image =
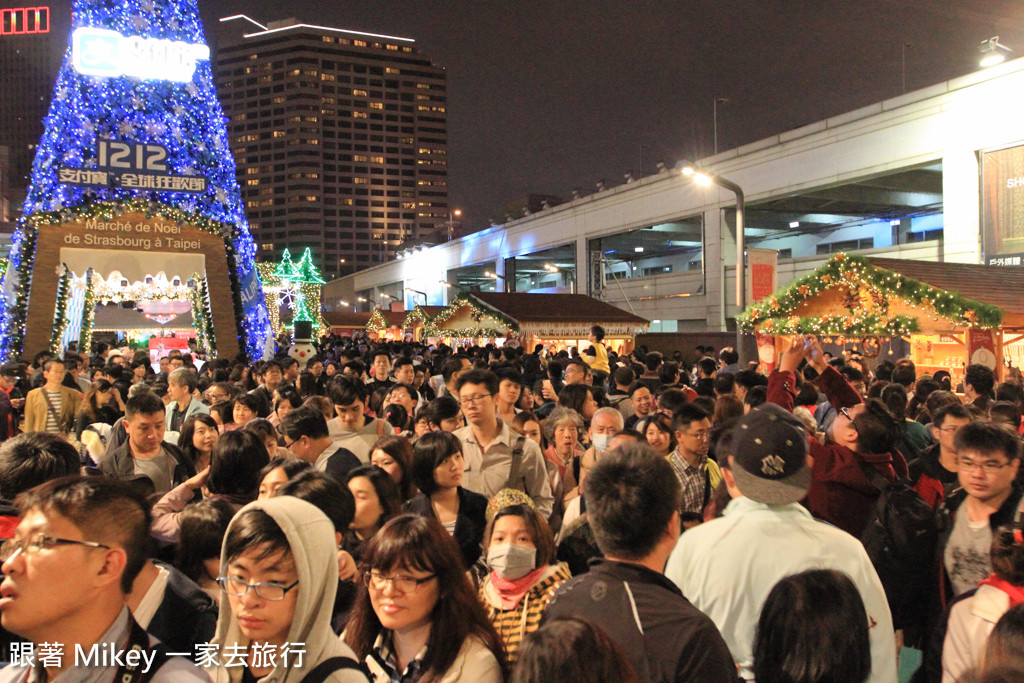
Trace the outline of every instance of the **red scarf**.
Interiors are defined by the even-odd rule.
[[[493,571],[490,573],[491,585],[495,588],[503,610],[510,610],[515,608],[532,586],[536,583],[547,568],[547,564],[514,581],[506,580]]]
[[[979,585],[990,585],[1002,591],[1008,595],[1011,608],[1019,604],[1024,603],[1024,587],[1014,585],[1002,579],[995,574],[991,574],[990,576],[981,581]]]

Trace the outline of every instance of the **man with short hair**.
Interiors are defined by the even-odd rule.
[[[25,400],[21,398],[12,398],[11,393],[20,379],[20,368],[14,363],[5,363],[0,368],[0,443],[15,436],[16,430],[18,409],[24,405]]]
[[[719,359],[721,367],[717,374],[723,374],[727,373],[734,374],[739,371],[738,363],[739,361],[739,353],[732,347],[724,347],[719,354]]]
[[[973,363],[967,366],[964,376],[964,390],[965,402],[987,411],[988,405],[994,398],[995,376],[991,369],[983,365]]]
[[[686,403],[678,408],[673,415],[673,428],[677,443],[676,449],[669,455],[668,460],[675,475],[681,485],[680,514],[689,513],[702,514],[710,499],[712,492],[716,490],[722,478],[720,470],[716,462],[708,458],[712,426],[709,414],[699,405],[692,403]]]
[[[583,489],[582,485],[587,472],[608,449],[611,439],[624,428],[624,421],[618,410],[608,407],[597,408],[591,420],[587,433],[590,444],[578,461],[578,475],[571,466],[567,469],[564,489],[566,493],[563,500],[565,507],[562,523],[563,527],[571,523],[582,511],[580,498]]]
[[[81,394],[77,391],[62,385],[66,372],[64,361],[56,358],[52,358],[44,363],[43,368],[44,385],[29,392],[26,398],[25,409],[25,432],[44,431],[55,434],[67,435],[72,432],[75,418],[80,404]]]
[[[334,405],[336,416],[328,422],[329,434],[338,445],[350,451],[364,464],[369,464],[371,448],[379,439],[389,432],[389,428],[384,420],[366,416],[370,385],[363,383],[356,379],[341,378],[332,382],[329,391],[329,396]]]
[[[273,410],[274,402],[274,392],[283,380],[283,371],[280,362],[272,359],[263,363],[260,374],[262,380],[262,384],[248,393],[256,397],[260,402],[259,417],[268,417]]]
[[[155,493],[163,495],[196,474],[194,466],[176,446],[163,440],[166,426],[166,410],[160,398],[148,390],[130,397],[126,403],[123,424],[128,439],[100,463],[100,470],[107,476],[120,479],[129,479],[143,474],[153,482]]]
[[[371,394],[377,389],[382,388],[389,389],[396,383],[388,377],[391,370],[391,361],[390,356],[387,351],[382,349],[375,351],[372,355],[372,363],[373,377],[366,382],[369,388]]]
[[[731,373],[720,373],[713,379],[713,386],[716,399],[725,396],[735,396],[735,376]]]
[[[753,650],[758,619],[766,597],[781,578],[810,569],[835,569],[848,575],[858,590],[866,608],[871,648],[871,683],[891,683],[897,679],[893,624],[884,589],[861,542],[842,530],[813,518],[798,502],[806,496],[811,480],[811,461],[807,452],[808,437],[800,421],[778,405],[766,404],[743,416],[734,431],[728,468],[722,468],[723,477],[733,497],[721,517],[692,528],[680,537],[664,571],[697,608],[705,612],[721,631],[744,680],[753,680]]]
[[[34,644],[35,655],[0,671],[1,682],[142,680],[141,672],[151,683],[208,682],[207,674],[182,657],[156,658],[154,640],[136,623],[126,604],[126,597],[148,556],[150,513],[144,498],[122,483],[95,477],[68,477],[48,482],[29,491],[18,501],[22,519],[13,538],[0,546],[4,579],[0,589],[0,621],[4,628]],[[39,647],[45,643],[58,650],[58,656],[43,659]],[[100,655],[112,651],[121,653],[120,664]],[[138,661],[129,662],[126,651],[136,649]]]
[[[498,392],[498,377],[488,370],[472,370],[461,375],[456,382],[456,391],[468,426],[453,432],[462,442],[466,468],[463,486],[490,499],[503,488],[513,488],[525,491],[533,500],[539,512],[547,519],[553,508],[553,496],[549,482],[544,457],[538,445],[513,431],[508,424],[497,417],[494,395]]]
[[[641,680],[655,682],[696,681],[721,682],[736,681],[736,670],[726,644],[712,621],[694,607],[672,582],[663,575],[665,564],[680,534],[679,504],[680,488],[667,463],[646,445],[633,444],[620,447],[601,458],[589,473],[584,484],[589,523],[604,558],[591,561],[590,571],[563,584],[556,592],[545,611],[544,622],[563,616],[583,617],[594,622],[618,644]]]
[[[292,357],[284,357],[281,361],[283,376],[282,382],[294,386],[296,386],[300,373],[299,363],[297,359]]]
[[[167,392],[171,402],[166,406],[165,429],[165,440],[176,445],[182,426],[187,419],[197,414],[209,414],[209,407],[193,397],[198,386],[198,376],[192,371],[185,367],[172,371],[168,378],[168,387]]]
[[[291,411],[283,418],[279,429],[285,442],[285,446],[298,458],[312,464],[316,470],[325,472],[334,476],[340,481],[345,481],[348,472],[362,464],[358,457],[331,438],[327,422],[322,413],[313,406],[304,405]]]
[[[943,574],[952,592],[943,591],[947,600],[974,588],[991,573],[990,549],[994,530],[1003,525],[1012,525],[1022,494],[1022,488],[1014,482],[1020,466],[1021,442],[1015,433],[987,422],[973,422],[956,431],[954,443],[957,454],[958,475],[961,488],[950,495],[942,511],[948,522],[941,526],[940,547],[943,551]]]
[[[397,359],[393,365],[393,376],[396,383],[412,386],[415,379],[415,367],[412,359],[403,356]]]
[[[616,368],[611,377],[611,388],[607,393],[607,397],[612,407],[616,408],[622,415],[625,420],[634,413],[629,396],[629,388],[635,380],[635,374],[631,368],[626,364]]]
[[[0,444],[0,538],[11,538],[21,519],[15,505],[16,497],[36,486],[50,480],[79,474],[80,463],[77,451],[69,442],[59,436],[45,432],[34,432],[19,435]]]
[[[964,427],[972,423],[973,419],[968,408],[959,403],[952,403],[941,407],[933,412],[930,431],[935,443],[923,451],[920,456],[908,464],[909,483],[933,509],[937,509],[959,486],[959,471],[955,441],[956,434]]]
[[[703,357],[696,363],[697,373],[697,378],[694,384],[694,390],[699,395],[714,398],[714,379],[716,371],[716,364],[713,358]]]
[[[607,349],[603,342],[605,335],[605,329],[599,325],[593,325],[587,338],[590,345],[581,355],[582,360],[588,364],[594,379],[599,385],[603,385],[610,372]]]
[[[586,378],[590,373],[589,367],[583,362],[579,360],[573,360],[568,362],[565,368],[564,373],[563,387],[573,384],[582,384],[586,382]]]
[[[648,385],[641,380],[636,380],[629,386],[628,391],[633,414],[625,419],[625,429],[634,429],[639,421],[646,418],[651,414],[653,406],[653,396],[651,390]]]

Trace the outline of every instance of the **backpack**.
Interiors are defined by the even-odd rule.
[[[880,493],[860,538],[884,588],[894,620],[898,623],[915,610],[916,597],[912,587],[920,584],[934,561],[939,532],[938,515],[907,482],[901,479],[890,481],[871,468],[862,467],[866,476]]]

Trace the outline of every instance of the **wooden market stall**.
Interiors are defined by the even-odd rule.
[[[426,342],[429,337],[424,332],[429,329],[429,324],[432,318],[445,308],[444,306],[417,305],[405,316],[402,326],[406,331],[411,333],[413,341],[422,342]]]
[[[365,327],[371,338],[381,341],[411,341],[412,337],[407,332],[404,323],[408,313],[403,310],[392,311],[376,308],[370,315]]]
[[[892,349],[897,339],[909,344],[910,356],[920,372],[950,371],[955,387],[966,365],[973,362],[989,365],[1000,376],[1007,358],[1017,367],[1024,358],[1024,302],[1019,293],[1024,290],[1024,270],[971,264],[944,263],[851,256],[839,253],[818,269],[748,307],[739,322],[745,330],[757,332],[759,353],[763,363],[774,359],[781,336],[812,333],[828,344],[853,345],[868,358],[876,357],[883,348]]]
[[[592,325],[601,325],[606,331],[605,346],[621,355],[632,351],[635,335],[649,327],[649,321],[589,296],[577,294],[551,294],[463,292],[447,307],[432,317],[426,334],[443,339],[449,343],[493,341],[500,344],[511,338],[530,351],[537,344],[543,344],[555,351],[575,346],[582,350],[589,346],[587,339]]]
[[[349,337],[360,336],[360,334],[365,334],[367,324],[371,316],[370,312],[336,311],[325,311],[322,315],[327,325],[330,334],[345,337]]]

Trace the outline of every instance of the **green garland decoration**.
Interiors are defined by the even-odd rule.
[[[93,330],[95,319],[96,304],[94,272],[91,268],[86,271],[86,288],[84,297],[78,348],[80,352],[91,353]]]
[[[425,333],[429,336],[439,337],[448,336],[464,339],[481,337],[490,339],[517,336],[520,330],[518,324],[509,317],[487,305],[467,292],[460,292],[452,302],[430,319],[425,328]],[[471,318],[477,322],[483,322],[485,317],[493,321],[493,326],[452,329],[445,327],[445,323],[453,318],[463,306],[469,308]]]
[[[384,330],[388,329],[389,325],[385,319],[379,308],[375,308],[372,313],[366,325],[366,328],[369,332],[378,333]]]
[[[889,302],[895,298],[901,299],[913,307],[921,309],[922,315],[934,315],[948,320],[957,326],[986,329],[998,327],[1002,321],[1002,311],[997,307],[964,297],[955,292],[944,291],[912,278],[873,265],[864,257],[839,253],[817,270],[795,281],[783,290],[749,306],[737,319],[742,330],[773,334],[824,334],[856,336],[872,335],[897,336],[920,332],[918,320],[910,316],[889,316]],[[831,288],[844,290],[843,305],[847,312],[819,318],[795,316],[795,311],[800,304]]]
[[[201,279],[198,273],[192,274],[192,280],[197,284],[196,288],[190,290],[189,296],[194,327],[196,334],[197,348],[203,350],[207,350],[206,318],[203,292],[205,279]]]
[[[71,273],[66,264],[62,264],[62,272],[59,279],[55,307],[54,324],[50,342],[50,349],[53,354],[58,355],[62,354],[61,343],[69,324],[69,319],[67,307],[69,297]]]
[[[214,328],[212,312],[212,303],[210,298],[208,278],[204,278],[201,283],[201,299],[203,307],[203,318],[205,326],[206,341],[210,355],[215,355],[217,350],[216,337],[214,332]]]

